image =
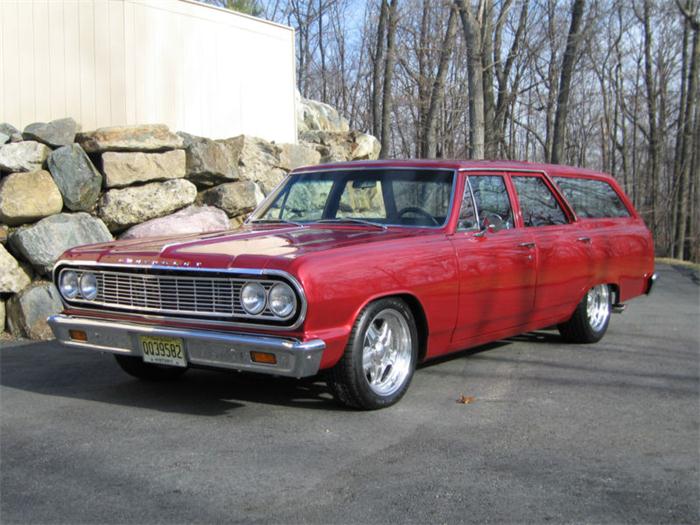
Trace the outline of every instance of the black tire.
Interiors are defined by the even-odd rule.
[[[384,298],[371,303],[364,308],[354,323],[346,349],[339,362],[329,371],[328,382],[336,400],[345,406],[366,410],[373,410],[388,407],[399,401],[408,389],[415,369],[418,353],[418,336],[414,316],[405,302],[397,298]],[[401,352],[404,357],[400,366],[395,367],[396,372],[392,371],[393,364],[384,369],[383,377],[395,373],[401,378],[391,385],[392,391],[382,394],[374,390],[363,366],[363,355],[365,339],[371,324],[376,322],[380,315],[393,317],[400,323],[398,316],[405,321],[405,326],[401,324],[396,326],[410,339],[401,346],[405,349]]]
[[[563,338],[568,342],[581,344],[595,343],[601,340],[605,334],[609,325],[611,314],[613,293],[608,285],[600,285],[589,290],[577,307],[572,316],[569,320],[558,325],[558,329]],[[605,299],[601,298],[599,302],[601,308],[607,307],[607,315],[602,319],[591,318],[588,308],[589,295],[596,293],[596,290],[603,290],[603,287],[607,292]]]
[[[128,374],[139,379],[150,381],[164,381],[176,379],[183,375],[189,369],[186,367],[182,367],[159,365],[144,362],[141,357],[115,354],[114,356],[119,366]]]

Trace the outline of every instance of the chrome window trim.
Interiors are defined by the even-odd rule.
[[[470,180],[468,175],[466,175],[465,180],[464,191],[462,199],[460,202],[460,209],[457,218],[458,218],[456,232],[464,232],[479,231],[480,229],[479,225],[480,225],[479,211],[477,207],[473,191]],[[461,207],[463,203],[464,199],[464,194],[469,191],[471,200],[475,215],[476,225],[472,228],[459,228],[459,217],[461,213]]]
[[[445,220],[441,225],[437,226],[409,225],[397,224],[375,223],[380,226],[406,228],[412,229],[416,228],[434,230],[438,230],[445,229],[449,224],[455,202],[458,174],[461,170],[453,168],[406,167],[408,166],[393,167],[389,166],[383,166],[381,167],[357,167],[345,168],[317,169],[305,170],[297,172],[292,171],[278,185],[248,216],[243,225],[254,225],[255,223],[251,221],[252,217],[260,210],[269,205],[268,201],[272,202],[279,192],[283,189],[285,181],[293,175],[301,175],[315,173],[320,173],[346,171],[385,171],[390,170],[397,171],[401,170],[406,171],[436,171],[451,172],[453,176],[452,187]],[[316,225],[318,223],[314,221],[300,223],[305,227]],[[280,226],[289,226],[288,224],[280,223]],[[329,223],[320,223],[322,226]]]
[[[213,273],[234,274],[258,277],[271,276],[280,277],[293,287],[299,298],[299,314],[294,324],[282,326],[253,322],[260,317],[251,317],[251,322],[224,321],[209,319],[205,316],[195,317],[189,317],[158,315],[152,315],[134,310],[125,309],[123,313],[148,319],[202,323],[218,326],[251,327],[277,331],[294,330],[303,324],[306,316],[308,305],[305,293],[300,283],[296,278],[286,271],[274,269],[226,268],[201,268],[183,267],[149,264],[102,263],[98,261],[90,261],[68,260],[63,259],[56,262],[52,270],[52,276],[53,284],[57,283],[57,270],[62,266],[75,268],[86,267],[115,268],[130,269],[134,268],[164,271],[179,271]],[[80,305],[76,306],[67,302],[59,290],[59,294],[64,307],[80,309]],[[82,308],[91,312],[109,313],[111,310]],[[280,323],[285,321],[281,318],[276,318]],[[92,303],[88,301],[84,302],[86,306]],[[270,319],[263,319],[267,321],[275,321]]]
[[[568,201],[557,184],[553,181],[554,176],[550,176],[547,172],[541,169],[523,168],[498,168],[492,167],[478,168],[462,168],[457,171],[461,172],[477,172],[481,171],[492,172],[498,172],[502,173],[504,177],[509,173],[528,174],[541,175],[547,181],[549,181],[560,197],[565,206],[565,214],[569,215],[571,220],[566,224],[572,224],[580,220],[572,206]],[[592,177],[597,180],[602,180],[597,177]]]

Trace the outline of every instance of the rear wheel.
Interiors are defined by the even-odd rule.
[[[417,330],[412,312],[404,302],[395,298],[387,298],[373,302],[363,310],[356,321],[344,354],[339,362],[330,372],[329,383],[336,399],[347,406],[368,410],[388,407],[402,398],[408,388],[416,366],[418,346]]]
[[[608,327],[611,313],[611,300],[612,294],[607,284],[601,284],[590,289],[579,304],[571,318],[558,326],[561,335],[568,341],[576,343],[594,343],[602,339]]]
[[[115,354],[114,356],[117,362],[124,372],[132,376],[140,379],[152,381],[162,381],[175,379],[183,375],[189,369],[186,367],[179,367],[160,365],[147,363],[140,357]]]

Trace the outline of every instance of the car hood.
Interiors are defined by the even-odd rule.
[[[203,268],[267,268],[273,260],[288,261],[315,252],[412,236],[417,233],[414,229],[394,228],[383,230],[371,227],[313,225],[302,227],[285,225],[284,227],[248,226],[232,231],[204,234],[124,240],[78,247],[65,253],[63,260],[92,261],[107,264],[122,264],[140,266],[161,266]]]

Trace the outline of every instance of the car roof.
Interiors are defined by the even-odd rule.
[[[387,168],[408,168],[465,170],[469,169],[500,170],[506,171],[513,170],[543,171],[553,176],[574,176],[590,176],[598,178],[611,178],[610,175],[589,169],[570,166],[507,160],[427,160],[417,159],[413,160],[387,159],[388,160],[336,162],[304,167],[295,169],[293,173],[316,171],[353,169],[364,168],[370,169]]]

